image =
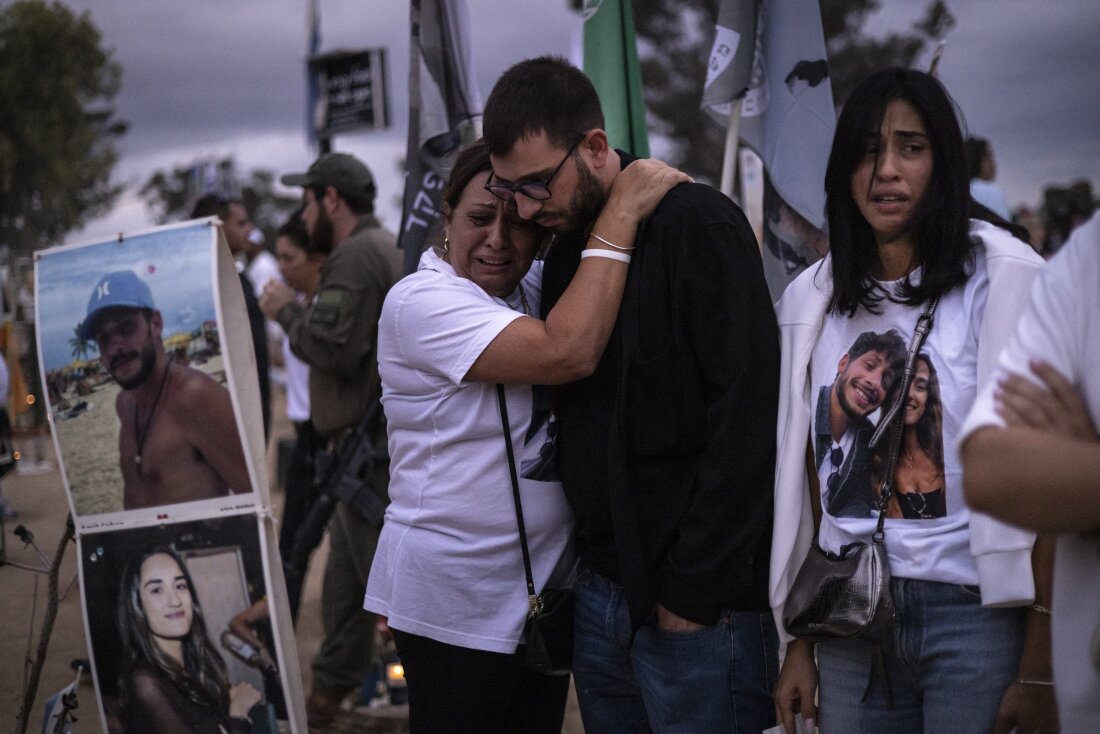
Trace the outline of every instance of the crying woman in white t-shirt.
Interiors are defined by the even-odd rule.
[[[518,480],[535,592],[571,583],[573,517],[552,467],[539,460],[552,429],[543,409],[534,411],[532,384],[555,385],[578,379],[594,370],[610,334],[620,303],[636,228],[670,188],[688,177],[656,161],[637,161],[618,176],[594,229],[617,248],[591,237],[576,276],[553,310],[540,320],[541,262],[534,259],[547,240],[543,228],[518,216],[514,196],[546,200],[559,177],[578,177],[584,164],[577,145],[563,158],[547,156],[546,167],[517,182],[486,188],[492,177],[488,151],[480,141],[458,155],[444,193],[445,240],[423,254],[418,271],[396,284],[385,298],[378,329],[378,358],[389,437],[391,499],[369,577],[364,607],[388,618],[408,682],[411,731],[560,731],[569,677],[543,675],[524,667],[523,631],[528,611],[528,594],[497,388],[502,383],[516,465],[525,469]]]

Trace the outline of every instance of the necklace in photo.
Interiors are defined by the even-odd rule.
[[[139,432],[138,405],[136,399],[134,410],[134,427],[136,451],[134,459],[139,471],[142,472],[142,459],[144,446],[148,437],[159,402],[169,378],[169,369],[173,358],[169,357],[163,372],[161,381],[148,415],[146,419],[144,429]]]

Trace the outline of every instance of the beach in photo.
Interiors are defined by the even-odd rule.
[[[77,518],[198,501],[252,492],[227,379],[221,322],[217,309],[215,270],[217,231],[208,220],[187,225],[166,227],[125,238],[41,252],[36,269],[38,340],[43,385],[66,482]]]
[[[77,396],[74,389],[65,393],[60,407],[53,411],[52,418],[59,442],[63,449],[67,481],[78,517],[123,511],[122,480],[119,463],[119,445],[118,436],[120,424],[115,405],[120,389],[117,383],[108,376],[105,380],[89,388],[90,392]],[[189,365],[206,373],[222,384],[226,384],[221,355],[214,355],[200,364],[193,362]]]

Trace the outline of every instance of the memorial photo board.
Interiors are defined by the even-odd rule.
[[[123,522],[161,522],[219,512],[232,513],[256,507],[265,489],[262,425],[248,420],[258,409],[258,388],[239,282],[215,220],[202,220],[106,241],[42,251],[36,257],[38,345],[48,412],[77,528],[93,530]]]
[[[212,217],[89,243],[48,249],[35,254],[36,338],[46,408],[73,519],[80,561],[81,594],[100,715],[106,732],[247,732],[258,734],[306,731],[301,679],[276,535],[265,461],[265,438],[256,361],[241,280],[217,218]]]

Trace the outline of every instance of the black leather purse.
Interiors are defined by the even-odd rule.
[[[571,667],[573,650],[574,593],[572,589],[546,589],[536,594],[530,562],[530,553],[526,537],[517,470],[510,430],[503,384],[497,384],[498,400],[505,440],[528,594],[528,607],[525,634],[527,641],[527,652],[525,663],[529,668],[547,675],[568,675]]]
[[[857,542],[845,545],[837,555],[819,548],[816,533],[812,545],[790,589],[784,608],[783,622],[785,630],[796,638],[818,641],[854,640],[877,643],[885,639],[892,629],[894,606],[890,590],[890,571],[884,537],[884,526],[887,504],[892,493],[895,469],[903,431],[904,410],[917,356],[932,325],[938,298],[929,302],[919,319],[910,343],[899,392],[891,408],[881,419],[869,444],[874,449],[888,430],[890,437],[889,451],[878,501],[879,519],[870,543]]]

